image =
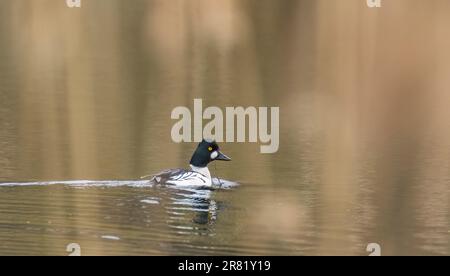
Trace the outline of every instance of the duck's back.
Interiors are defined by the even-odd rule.
[[[178,168],[179,169],[171,169],[163,171],[153,176],[150,181],[156,184],[164,185],[168,185],[191,186],[210,186],[211,182],[210,178],[200,173],[195,171]]]

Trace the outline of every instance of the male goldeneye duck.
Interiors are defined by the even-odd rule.
[[[190,170],[180,169],[172,169],[164,171],[152,177],[151,182],[158,184],[165,184],[182,186],[212,187],[212,181],[210,172],[207,166],[211,162],[216,160],[225,161],[231,161],[231,159],[220,151],[219,147],[215,141],[207,139],[204,139],[198,146],[193,155],[190,162]]]

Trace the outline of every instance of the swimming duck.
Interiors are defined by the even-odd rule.
[[[231,158],[221,152],[217,143],[213,140],[208,139],[204,139],[199,144],[194,153],[190,161],[190,170],[182,169],[170,169],[153,176],[150,181],[157,184],[166,184],[180,186],[210,187],[211,187],[213,183],[210,172],[208,168],[208,164],[213,161],[219,160],[220,161],[231,161]]]

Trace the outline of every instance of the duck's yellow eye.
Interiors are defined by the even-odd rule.
[[[211,151],[214,149],[211,147],[209,147],[208,150]]]

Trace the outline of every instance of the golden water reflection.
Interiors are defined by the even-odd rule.
[[[280,151],[272,155],[259,155],[259,145],[231,143],[224,145],[234,162],[217,165],[216,172],[226,178],[240,181],[243,185],[236,190],[212,194],[213,200],[222,204],[216,223],[203,225],[209,235],[191,235],[188,240],[181,239],[166,222],[164,208],[142,207],[140,193],[164,199],[164,192],[129,188],[89,189],[42,187],[0,188],[0,254],[64,254],[63,245],[79,240],[90,254],[313,254],[366,255],[365,246],[372,242],[381,243],[384,254],[450,254],[450,192],[450,112],[448,108],[450,81],[450,3],[445,0],[407,0],[387,1],[381,9],[369,9],[361,0],[297,0],[289,1],[249,0],[132,0],[109,0],[83,1],[82,9],[68,9],[62,0],[2,0],[0,18],[0,181],[17,181],[67,179],[131,179],[167,168],[185,166],[194,144],[174,144],[170,137],[170,110],[179,105],[192,107],[193,98],[202,98],[206,106],[280,106]],[[121,241],[102,240],[100,229],[120,233]],[[196,223],[186,219],[187,233],[198,233]],[[51,228],[49,221],[59,223]]]

